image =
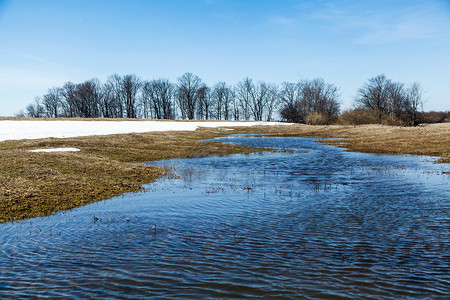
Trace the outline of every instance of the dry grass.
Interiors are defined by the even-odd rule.
[[[151,182],[160,176],[164,171],[159,168],[139,164],[143,162],[171,158],[213,154],[249,153],[262,150],[255,148],[243,147],[213,142],[203,142],[198,140],[219,136],[225,133],[243,133],[266,134],[278,136],[298,136],[311,137],[344,138],[340,140],[329,140],[325,142],[347,148],[351,151],[378,153],[427,155],[440,156],[440,162],[450,162],[450,123],[430,125],[423,127],[393,127],[373,125],[351,126],[316,126],[304,125],[280,126],[236,127],[234,131],[223,131],[216,129],[201,129],[194,132],[161,132],[57,139],[53,138],[34,140],[10,141],[0,142],[0,223],[39,216],[44,216],[122,194],[126,192],[138,191],[142,184]],[[59,147],[73,147],[81,149],[81,152],[61,153],[32,153],[28,150],[39,148],[56,148]]]

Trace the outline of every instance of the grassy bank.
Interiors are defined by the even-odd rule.
[[[323,142],[346,148],[350,151],[370,153],[399,154],[427,155],[441,157],[437,162],[444,163],[450,163],[450,123],[443,123],[439,124],[434,124],[421,127],[402,127],[375,125],[348,126],[342,125],[319,126],[305,125],[283,126],[248,128],[241,128],[238,132],[245,133],[259,133],[277,136],[295,136],[329,138],[341,138],[338,140],[323,140]]]
[[[239,127],[232,131],[222,131],[218,129],[201,129],[194,132],[161,132],[57,139],[51,138],[47,139],[0,142],[0,222],[5,222],[39,216],[46,216],[58,211],[69,209],[125,193],[139,190],[142,184],[151,182],[163,174],[163,169],[139,164],[143,162],[171,158],[213,154],[251,153],[262,149],[219,144],[215,142],[203,142],[199,139],[211,138],[228,133],[256,133],[280,136],[293,136],[343,138],[342,140],[329,140],[325,142],[345,147],[352,151],[379,153],[428,155],[441,157],[440,162],[450,162],[450,124],[438,124],[421,127],[351,126],[310,126],[304,125],[282,126]],[[73,147],[81,149],[81,152],[59,153],[33,153],[28,150],[40,148],[57,148],[60,147]]]
[[[221,131],[214,129],[203,129],[193,132],[163,132],[56,139],[52,138],[44,139],[0,142],[0,222],[5,222],[40,216],[46,216],[58,211],[69,209],[129,192],[138,191],[142,185],[153,181],[164,173],[163,169],[142,165],[141,162],[181,157],[214,154],[248,153],[260,150],[252,148],[203,142],[198,139],[211,138],[219,135]],[[59,147],[74,147],[82,150],[78,152],[33,153],[28,150],[43,148],[57,148]]]

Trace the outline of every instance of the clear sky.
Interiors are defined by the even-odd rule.
[[[321,77],[341,88],[343,108],[350,108],[357,90],[367,79],[383,73],[389,78],[403,83],[420,82],[425,90],[425,110],[450,110],[450,0],[442,0],[310,1],[276,0],[154,0],[140,1],[64,0],[26,1],[0,0],[0,117],[13,115],[33,101],[35,96],[42,95],[52,86],[62,86],[66,81],[79,82],[96,77],[103,81],[114,72],[122,75],[133,73],[145,79],[164,77],[174,81],[185,72],[193,72],[210,85],[222,80],[232,85],[245,77],[276,83]]]

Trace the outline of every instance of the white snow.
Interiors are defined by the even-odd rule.
[[[50,149],[38,149],[30,150],[30,152],[77,152],[81,150],[77,148],[52,148]]]
[[[291,125],[291,123],[269,122],[244,122],[222,121],[201,122],[171,121],[91,121],[53,120],[49,121],[41,120],[4,120],[0,122],[0,141],[11,140],[49,138],[48,137],[62,138],[97,135],[136,133],[160,131],[194,131],[199,127],[235,127],[246,126],[269,125]]]

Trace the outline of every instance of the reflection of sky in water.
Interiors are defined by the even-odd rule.
[[[346,296],[350,298],[435,297],[444,297],[448,295],[450,175],[442,174],[450,166],[435,164],[428,157],[376,155],[348,152],[304,138],[277,138],[236,137],[218,140],[237,142],[244,145],[292,149],[297,151],[168,160],[153,163],[168,168],[168,176],[146,186],[148,191],[114,198],[50,217],[0,225],[3,248],[0,257],[2,278],[6,278],[0,285],[0,295],[17,295],[134,297],[163,296],[200,297],[281,296],[296,298],[303,295],[314,297]]]

